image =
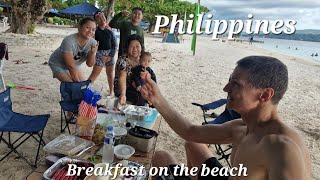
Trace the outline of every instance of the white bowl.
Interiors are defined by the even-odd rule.
[[[114,147],[114,152],[115,156],[119,159],[128,159],[135,153],[135,149],[132,147],[128,145],[120,144]]]
[[[123,136],[127,134],[127,130],[125,128],[119,127],[114,127],[113,131],[114,131],[116,137]]]

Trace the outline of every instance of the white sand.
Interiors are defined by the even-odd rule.
[[[202,124],[202,113],[200,109],[191,105],[191,102],[207,103],[227,96],[222,90],[228,79],[230,74],[235,66],[236,61],[246,56],[253,55],[269,55],[280,59],[289,67],[289,88],[279,106],[280,112],[285,122],[301,132],[310,150],[313,163],[312,179],[320,179],[320,134],[320,64],[315,63],[258,48],[244,43],[212,41],[207,37],[199,37],[197,41],[197,52],[195,57],[190,50],[190,36],[184,36],[186,40],[181,44],[175,44],[161,43],[161,39],[147,35],[145,39],[146,49],[152,53],[154,60],[152,67],[157,75],[159,85],[164,95],[178,111],[195,124]],[[9,47],[10,59],[6,64],[4,71],[4,77],[6,81],[22,85],[42,89],[35,91],[12,89],[12,96],[14,111],[29,114],[52,114],[46,127],[44,135],[45,141],[49,142],[60,134],[60,108],[59,103],[60,97],[58,80],[54,79],[48,66],[41,63],[46,62],[54,49],[43,49],[28,47]],[[180,162],[185,163],[184,146],[184,140],[177,136],[163,120],[158,140],[157,149],[169,150],[178,158]],[[21,179],[31,172],[31,168],[13,153],[0,164],[0,179]],[[39,27],[36,32],[50,34],[59,38],[76,31],[76,29],[62,29]],[[35,156],[36,144],[31,140],[29,144],[25,144],[18,149],[31,160]],[[102,72],[94,86],[107,90],[106,75]],[[0,156],[5,154],[9,150],[4,144],[0,142]],[[23,64],[16,64],[12,61],[21,59],[31,63]],[[83,66],[84,73],[89,76],[91,69]],[[44,160],[45,153],[41,151],[41,160]],[[0,33],[4,30],[0,28]]]

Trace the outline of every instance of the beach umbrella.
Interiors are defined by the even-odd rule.
[[[86,2],[83,2],[83,3],[75,5],[61,11],[60,12],[64,14],[81,15],[85,15],[89,16],[94,15],[95,12],[99,11],[99,9],[92,5]]]
[[[192,39],[191,50],[193,51],[193,55],[195,55],[196,47],[196,38],[197,34],[196,33],[196,29],[198,18],[199,13],[200,9],[200,0],[198,0],[198,2],[196,4],[195,12],[194,16],[195,15],[193,27],[194,32],[193,35]]]

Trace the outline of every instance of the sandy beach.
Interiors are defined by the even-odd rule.
[[[264,55],[276,57],[281,60],[287,65],[289,72],[289,88],[279,105],[279,110],[284,122],[300,132],[309,148],[312,160],[312,179],[320,179],[320,92],[320,63],[312,62],[259,48],[248,44],[248,43],[213,41],[208,37],[202,36],[197,38],[197,48],[195,57],[190,49],[191,41],[191,36],[184,35],[185,42],[177,44],[162,43],[160,37],[147,34],[145,38],[146,50],[152,53],[154,62],[151,66],[157,75],[158,83],[164,95],[170,102],[176,110],[194,124],[202,124],[202,110],[190,104],[191,102],[208,103],[218,99],[226,97],[226,93],[222,90],[234,68],[237,61],[242,58],[251,55]],[[53,78],[49,66],[44,64],[52,53],[58,46],[54,48],[39,48],[23,46],[9,46],[9,61],[5,61],[4,78],[6,82],[41,89],[33,91],[28,90],[12,89],[13,111],[32,115],[41,114],[52,114],[44,131],[44,140],[48,142],[60,134],[60,104],[59,81]],[[186,163],[184,151],[184,140],[174,133],[165,121],[162,122],[156,149],[163,149],[172,152],[181,163]],[[13,153],[0,163],[0,179],[24,179],[32,170],[29,165]],[[57,28],[37,27],[37,32],[35,36],[45,34],[61,39],[65,36],[78,31],[74,28]],[[22,154],[27,156],[29,160],[33,160],[36,152],[36,143],[31,140],[26,144],[22,145],[19,149]],[[107,94],[107,85],[106,74],[102,72],[93,86],[103,90],[103,95]],[[4,143],[0,143],[0,157],[10,151]],[[84,65],[82,69],[86,76],[90,75],[92,69]],[[0,37],[9,37],[13,35],[2,33],[6,28],[0,27]],[[46,154],[41,149],[40,154],[40,161],[43,161]],[[29,63],[15,64],[18,59]],[[222,108],[215,112],[222,112]]]

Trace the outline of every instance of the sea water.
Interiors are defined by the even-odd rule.
[[[301,58],[312,61],[320,62],[320,43],[318,42],[301,41],[293,40],[278,39],[264,38],[254,38],[254,40],[264,41],[264,43],[252,43],[256,46],[271,50],[282,53],[288,55]],[[312,54],[314,55],[318,52],[318,56],[311,56]]]

